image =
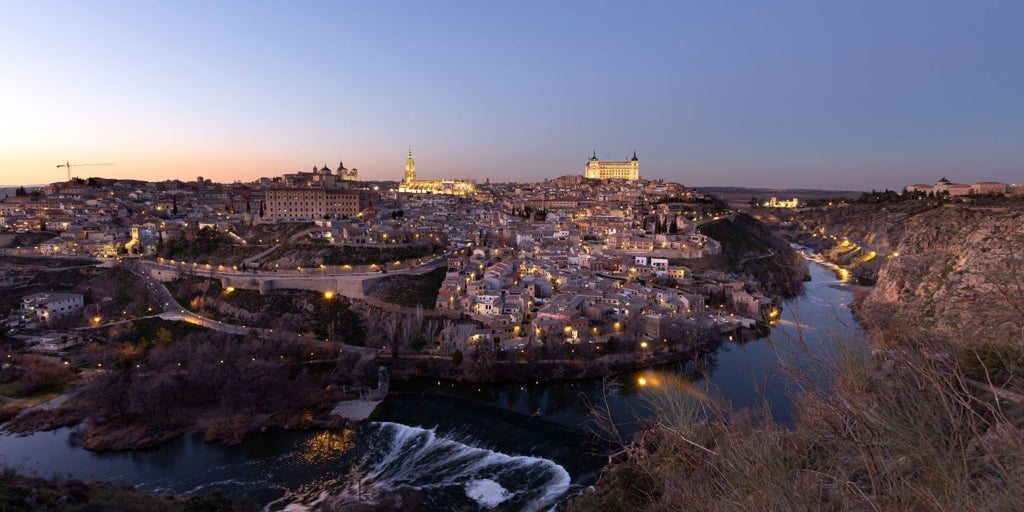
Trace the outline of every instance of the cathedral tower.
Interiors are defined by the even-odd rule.
[[[405,169],[404,182],[410,183],[416,181],[416,173],[414,160],[411,152],[411,148],[410,146]]]

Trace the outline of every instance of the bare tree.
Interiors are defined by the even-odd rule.
[[[401,319],[397,314],[391,313],[385,313],[382,319],[383,321],[383,325],[386,336],[386,343],[390,345],[393,358],[398,356],[398,348],[399,334],[401,330]]]

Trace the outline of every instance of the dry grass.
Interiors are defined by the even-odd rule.
[[[1024,511],[1024,406],[1019,395],[1001,392],[994,381],[971,379],[980,373],[999,374],[1004,381],[1019,383],[1024,379],[1024,357],[1019,345],[1002,344],[1004,351],[982,353],[972,368],[962,363],[972,356],[948,341],[905,336],[902,343],[870,356],[855,350],[842,350],[832,365],[837,381],[825,390],[808,387],[793,427],[787,429],[723,409],[681,381],[662,386],[649,397],[657,419],[638,442],[625,447],[629,458],[608,468],[596,492],[574,498],[570,511],[631,510],[669,511],[684,508],[730,511],[799,510],[872,511],[909,510]]]

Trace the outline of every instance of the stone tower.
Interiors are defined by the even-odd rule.
[[[404,179],[405,182],[410,183],[416,181],[416,174],[415,165],[411,150],[411,147],[410,147],[406,163]]]

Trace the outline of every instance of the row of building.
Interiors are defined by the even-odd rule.
[[[925,184],[913,184],[906,187],[907,191],[913,193],[918,192],[937,195],[947,194],[951,196],[980,195],[1024,195],[1024,184],[1009,184],[998,182],[984,181],[971,184],[953,183],[944,176],[933,185]]]

